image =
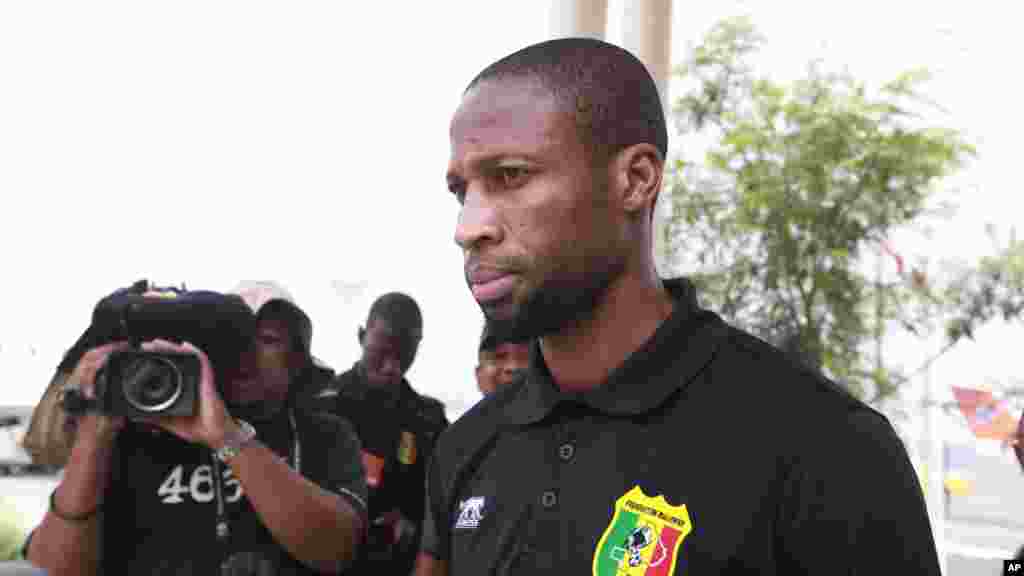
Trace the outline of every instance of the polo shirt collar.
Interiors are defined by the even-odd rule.
[[[568,393],[559,391],[546,365],[537,342],[531,344],[531,358],[525,381],[504,411],[511,424],[524,425],[541,421],[562,403],[573,403],[586,405],[605,413],[619,415],[640,415],[659,407],[676,391],[693,379],[712,358],[724,325],[714,314],[699,309],[696,302],[695,289],[688,280],[677,278],[662,282],[676,303],[672,313],[646,342],[611,373],[607,381],[597,388],[582,393]]]

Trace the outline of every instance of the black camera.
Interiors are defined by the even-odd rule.
[[[191,416],[195,414],[198,402],[201,367],[198,357],[192,354],[160,353],[135,350],[123,350],[112,353],[97,374],[95,391],[102,413],[133,418],[160,416]]]
[[[251,344],[255,332],[256,316],[241,297],[209,291],[190,291],[174,288],[156,288],[143,280],[128,288],[121,289],[101,300],[94,309],[91,325],[65,356],[60,369],[70,371],[86,351],[110,342],[128,341],[132,348],[113,352],[97,374],[95,401],[88,401],[73,391],[64,395],[64,408],[70,412],[96,411],[135,418],[150,416],[184,416],[196,414],[202,368],[196,355],[142,351],[139,346],[142,342],[155,339],[190,343],[206,353],[212,365],[216,383],[221,384],[237,373],[243,354]]]

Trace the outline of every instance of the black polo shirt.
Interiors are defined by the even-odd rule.
[[[673,315],[597,389],[580,395],[559,393],[535,344],[527,377],[479,403],[441,435],[428,475],[423,551],[448,562],[451,576],[483,574],[900,574],[940,574],[920,482],[897,435],[885,417],[765,343],[728,325],[713,313],[697,309],[690,284],[678,280],[665,283],[677,301]]]
[[[389,391],[377,390],[367,383],[357,365],[338,376],[332,386],[313,399],[322,408],[352,423],[364,452],[382,459],[379,482],[369,487],[369,514],[372,522],[395,508],[415,529],[397,545],[392,544],[392,527],[388,525],[371,525],[367,541],[360,548],[360,555],[350,574],[408,574],[413,570],[425,507],[423,488],[427,466],[426,461],[432,452],[437,435],[448,424],[441,404],[417,393],[405,379]]]

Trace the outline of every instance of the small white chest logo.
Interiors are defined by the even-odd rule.
[[[459,506],[459,515],[455,525],[455,529],[473,529],[478,527],[484,516],[485,497],[472,497],[466,500],[460,501]]]

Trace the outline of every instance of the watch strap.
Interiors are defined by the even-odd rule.
[[[244,447],[254,440],[256,436],[256,431],[252,425],[243,420],[236,419],[238,426],[237,431],[229,436],[221,447],[215,451],[215,456],[222,462],[227,463],[238,455]]]

